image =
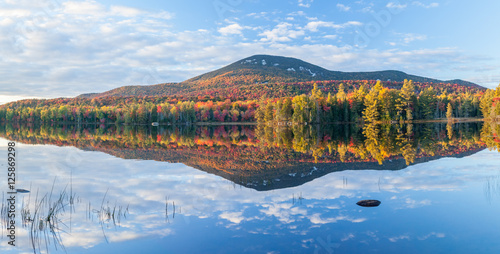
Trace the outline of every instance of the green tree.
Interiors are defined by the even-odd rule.
[[[436,107],[437,97],[436,91],[434,90],[432,86],[429,86],[429,87],[423,90],[419,97],[419,106],[421,113],[421,117],[425,119],[432,119],[434,115]]]

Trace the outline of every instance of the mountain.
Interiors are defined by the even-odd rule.
[[[270,81],[279,78],[289,80],[293,82],[321,80],[368,80],[397,81],[401,82],[405,79],[410,79],[417,82],[449,83],[449,82],[407,74],[403,72],[394,70],[367,72],[351,72],[331,71],[326,69],[295,58],[265,55],[256,55],[240,60],[220,69],[183,81],[187,83],[206,82],[225,76],[252,75],[257,75],[263,77],[268,77]]]
[[[96,98],[101,97],[124,96],[141,96],[164,95],[172,95],[177,93],[181,90],[178,85],[178,83],[165,83],[161,84],[143,86],[138,85],[132,86],[124,86],[113,89],[105,92],[99,93],[88,93],[77,96],[77,98]]]
[[[401,82],[406,79],[422,83],[449,84],[456,84],[463,86],[484,89],[483,87],[473,83],[461,80],[456,80],[443,81],[435,79],[408,74],[400,71],[393,70],[366,72],[351,72],[331,71],[316,65],[295,58],[278,56],[264,55],[255,55],[240,60],[219,69],[200,75],[179,83],[169,83],[146,86],[126,86],[117,88],[103,93],[93,94],[83,94],[77,97],[91,98],[113,96],[162,96],[181,95],[196,96],[209,93],[221,96],[227,94],[227,90],[231,87],[238,86],[248,86],[243,89],[253,90],[250,86],[274,83],[292,83],[312,81],[324,81],[328,80],[335,81],[358,80],[377,80],[397,82]]]

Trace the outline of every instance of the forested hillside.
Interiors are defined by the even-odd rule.
[[[305,123],[401,121],[424,119],[472,117],[481,117],[480,100],[484,92],[480,89],[458,86],[454,89],[438,89],[426,84],[415,85],[412,81],[405,81],[401,88],[389,88],[379,81],[357,86],[356,82],[346,85],[340,83],[335,93],[328,92],[326,87],[313,84],[312,89],[294,97],[268,98],[264,96],[257,100],[210,100],[205,97],[187,99],[174,97],[153,97],[149,96],[139,97],[106,97],[90,99],[82,98],[42,100],[23,100],[0,106],[0,121],[33,122],[117,123],[134,124],[146,124],[157,121],[161,124],[212,122],[282,122]],[[490,109],[484,106],[482,111]]]
[[[221,122],[255,122],[279,124],[370,122],[395,122],[421,120],[488,117],[497,118],[500,113],[500,90],[491,90],[463,81],[445,82],[406,74],[402,72],[392,71],[348,73],[342,72],[333,72],[297,59],[262,55],[257,55],[237,62],[220,69],[180,83],[173,83],[148,86],[130,86],[117,88],[104,93],[83,95],[75,98],[24,100],[10,103],[0,106],[0,121],[13,122],[63,122],[86,123],[150,124],[155,121],[161,124],[183,124]],[[406,77],[410,77],[415,79],[399,80]]]

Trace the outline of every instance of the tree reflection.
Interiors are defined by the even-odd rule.
[[[0,126],[0,136],[27,144],[54,144],[60,146],[73,146],[81,149],[100,151],[120,158],[150,160],[180,163],[211,173],[219,175],[234,182],[248,187],[269,189],[287,186],[294,186],[321,176],[329,172],[350,169],[374,169],[397,170],[413,164],[450,156],[460,157],[479,151],[487,146],[498,150],[499,146],[498,138],[499,128],[497,123],[476,123],[389,124],[347,125],[299,125],[272,127],[266,125],[250,126],[164,126],[160,127],[144,126],[104,125],[10,125]],[[294,179],[292,175],[300,178],[300,181]]]
[[[247,158],[256,162],[274,160],[274,162],[295,161],[317,163],[372,161],[382,165],[387,159],[404,158],[407,165],[414,163],[416,157],[441,156],[456,154],[471,148],[477,148],[485,145],[498,149],[498,139],[499,125],[495,123],[485,123],[478,138],[482,123],[446,124],[387,124],[383,125],[371,123],[363,126],[355,125],[300,125],[273,127],[265,125],[251,126],[167,126],[158,128],[146,126],[94,125],[85,126],[75,125],[10,125],[0,126],[0,135],[6,138],[30,144],[51,144],[81,147],[124,149],[135,149],[140,158],[140,150],[196,150],[200,153],[217,153],[220,147],[224,147],[226,152],[234,155],[234,160]]]
[[[483,127],[481,131],[481,139],[486,145],[490,150],[495,150],[500,152],[500,122],[488,121],[489,122],[485,122]]]

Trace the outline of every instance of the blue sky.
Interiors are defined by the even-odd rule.
[[[18,0],[5,0],[0,5],[0,103],[25,98],[41,98],[70,97],[89,92],[100,92],[124,85],[146,85],[168,82],[178,82],[221,67],[254,54],[267,54],[296,57],[331,70],[348,71],[371,71],[393,69],[413,74],[445,80],[458,78],[474,82],[487,87],[496,87],[500,81],[500,50],[497,46],[500,36],[498,32],[500,21],[496,12],[500,9],[500,2],[496,1],[418,1],[347,1],[301,0],[275,1],[249,0],[141,1],[88,0],[80,1],[46,0],[40,1]]]

